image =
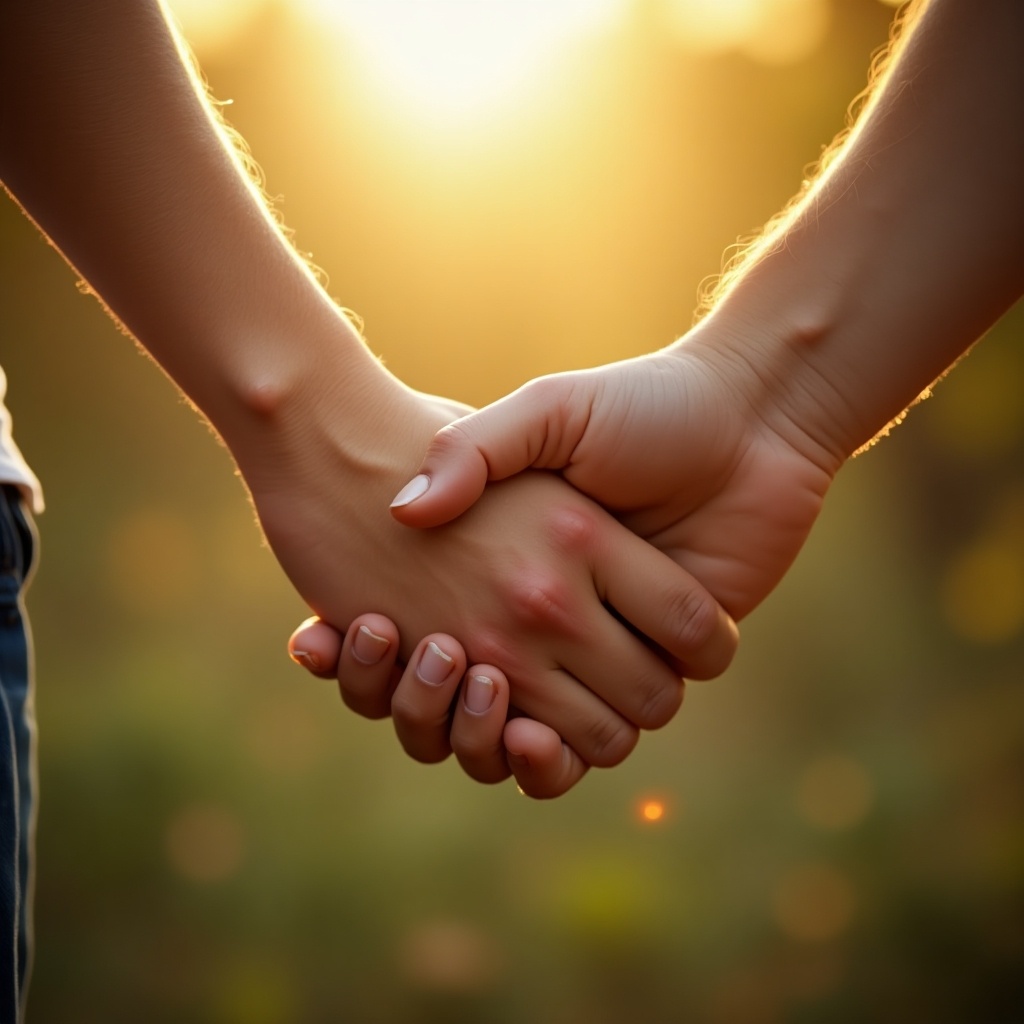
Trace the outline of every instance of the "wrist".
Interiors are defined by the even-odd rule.
[[[385,508],[396,490],[415,469],[417,458],[435,431],[451,419],[423,401],[383,368],[339,310],[327,322],[312,330],[299,327],[277,341],[261,337],[255,356],[225,382],[223,395],[215,410],[204,409],[232,454],[253,496],[286,490],[306,475],[327,473],[359,490],[363,497],[378,489],[381,508]]]
[[[821,310],[792,308],[784,312],[779,304],[755,302],[746,288],[741,295],[733,292],[669,350],[683,357],[697,359],[725,393],[734,396],[734,408],[750,423],[746,436],[769,433],[832,479],[849,456],[861,445],[852,440],[857,434],[856,415],[843,391],[816,366],[812,353],[815,346],[827,344],[829,329]]]
[[[848,186],[844,173],[822,183],[818,195],[803,202],[750,259],[693,334],[713,341],[712,348],[744,382],[744,394],[758,418],[831,474],[897,420],[976,337],[954,329],[943,334],[927,296],[927,276],[907,254],[878,250],[877,238],[900,234],[899,221],[906,204],[883,188],[862,189],[855,202],[833,196]]]

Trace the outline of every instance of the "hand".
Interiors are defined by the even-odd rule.
[[[529,717],[553,729],[589,766],[617,764],[635,745],[638,728],[655,728],[669,721],[683,696],[679,676],[636,633],[641,633],[696,678],[717,674],[729,663],[736,644],[735,628],[702,587],[665,557],[638,539],[585,498],[548,474],[529,474],[494,488],[471,513],[445,529],[424,533],[404,530],[386,514],[386,501],[413,469],[415,456],[447,418],[432,403],[398,385],[374,395],[371,407],[355,420],[372,426],[357,433],[339,426],[327,366],[315,388],[302,392],[302,410],[285,410],[273,432],[280,452],[257,451],[252,463],[236,451],[271,545],[298,590],[321,618],[343,629],[368,606],[400,624],[403,637],[422,637],[438,631],[465,638],[470,661],[502,667],[510,683],[512,703]],[[399,655],[407,661],[414,652],[404,643]]]
[[[416,477],[397,499],[392,515],[406,525],[425,527],[450,521],[478,500],[487,481],[503,480],[527,468],[558,470],[566,481],[614,513],[620,521],[696,577],[737,621],[750,612],[777,584],[804,543],[837,467],[771,400],[772,384],[744,362],[724,354],[716,336],[722,327],[711,317],[669,350],[595,369],[540,378],[498,402],[437,432]]]
[[[289,650],[292,659],[320,678],[337,678],[344,702],[366,718],[392,717],[397,736],[410,757],[427,764],[442,761],[453,752],[466,774],[482,783],[497,783],[514,774],[521,792],[533,798],[550,798],[562,795],[584,776],[588,767],[551,729],[519,716],[508,719],[510,690],[505,675],[494,666],[472,665],[467,671],[465,651],[454,638],[437,633],[419,642],[405,671],[397,665],[399,633],[393,622],[380,615],[363,615],[355,619],[344,636],[315,616],[302,624],[290,637]]]

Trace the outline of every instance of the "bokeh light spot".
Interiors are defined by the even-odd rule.
[[[761,0],[668,0],[666,8],[669,26],[678,39],[688,48],[698,51],[712,51],[732,48],[741,45],[752,33],[758,24],[761,5]]]
[[[832,865],[821,863],[807,863],[795,867],[782,877],[772,894],[772,906],[776,922],[783,932],[795,939],[810,942],[820,942],[835,938],[848,928],[854,916],[856,901],[853,885],[847,876]]]
[[[301,1018],[295,985],[280,962],[262,959],[242,962],[233,965],[221,975],[219,990],[216,995],[217,1021],[245,1024],[289,1024]]]
[[[561,915],[567,928],[579,938],[591,943],[617,946],[650,929],[661,915],[660,880],[650,865],[643,865],[636,857],[607,853],[590,856],[582,856],[565,865],[552,894],[552,904]]]
[[[634,805],[635,815],[640,824],[651,825],[665,822],[670,814],[670,803],[665,797],[647,794],[639,798]]]
[[[192,599],[199,587],[200,559],[197,540],[188,524],[171,510],[160,508],[141,508],[128,513],[115,527],[108,541],[104,570],[108,588],[125,608],[142,615],[157,615],[170,613]]]
[[[168,823],[165,834],[165,849],[170,864],[186,880],[201,883],[212,883],[224,881],[236,874],[243,858],[245,841],[243,828],[235,815],[227,809],[216,805],[197,804],[184,807]]]
[[[648,822],[656,822],[661,820],[664,816],[665,810],[664,806],[660,801],[652,800],[648,800],[643,803],[641,810],[641,814],[644,820]]]
[[[991,537],[969,547],[952,560],[947,569],[941,587],[941,604],[944,615],[951,628],[965,639],[981,645],[995,645],[1012,639],[1024,629],[1024,567],[1017,546],[999,537]]]
[[[867,772],[859,762],[847,756],[836,754],[821,757],[810,764],[803,774],[798,785],[797,806],[804,819],[819,828],[836,831],[850,828],[862,822],[872,806],[873,788]]]
[[[770,65],[790,64],[809,56],[824,40],[829,25],[830,11],[824,0],[666,0],[666,14],[670,31],[686,48],[696,52],[714,52],[740,50],[757,60]]]
[[[402,937],[398,952],[399,968],[404,977],[417,988],[435,991],[462,993],[480,992],[490,988],[503,971],[504,957],[496,940],[481,928],[469,922],[454,920],[434,920],[414,924]]]
[[[772,0],[764,5],[764,14],[757,29],[743,44],[742,51],[761,63],[772,66],[783,66],[796,63],[812,55],[824,41],[830,22],[830,8],[824,0]]]

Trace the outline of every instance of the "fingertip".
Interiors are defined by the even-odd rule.
[[[414,477],[406,484],[401,489],[392,501],[390,507],[393,510],[401,509],[413,503],[426,494],[430,487],[431,481],[430,477],[423,472]]]
[[[484,456],[458,423],[441,430],[434,436],[418,473],[399,492],[390,505],[391,516],[405,525],[420,528],[432,527],[446,523],[460,515],[473,505],[483,493],[489,476],[489,466]]]
[[[462,691],[462,700],[465,710],[471,715],[478,718],[482,716],[500,715],[503,721],[507,710],[508,686],[503,674],[492,666],[473,665],[467,672]]]
[[[397,626],[384,615],[369,613],[357,617],[350,625],[339,654],[335,659],[335,673],[343,702],[352,710],[364,717],[374,719],[386,718],[391,712],[391,698],[398,680],[396,662],[398,657],[399,637]]]
[[[436,633],[423,638],[410,658],[405,670],[392,695],[390,708],[396,734],[404,750],[416,760],[425,763],[436,763],[447,758],[452,751],[450,740],[452,703],[464,673],[466,661],[464,650],[456,639],[446,634]]]
[[[738,625],[726,611],[719,606],[717,622],[708,640],[696,657],[687,665],[686,678],[699,681],[713,679],[724,673],[732,662],[738,648],[740,635]]]
[[[458,639],[446,634],[432,634],[421,642],[409,663],[409,667],[420,682],[432,687],[457,685],[463,674],[465,663],[465,651]]]
[[[451,732],[451,744],[462,768],[474,780],[486,784],[500,783],[511,774],[502,739],[508,709],[509,685],[503,673],[492,664],[475,664],[468,669],[464,678]]]
[[[391,516],[401,524],[409,527],[421,529],[442,525],[446,520],[443,514],[436,509],[430,500],[425,499],[426,491],[421,492],[417,498],[407,498],[406,493],[408,488],[419,479],[427,479],[424,474],[410,482],[396,497],[389,508]],[[455,512],[452,516],[459,514]]]
[[[343,639],[338,631],[318,617],[314,616],[307,619],[293,631],[288,642],[288,653],[291,660],[319,678],[334,678],[341,654]]]
[[[588,767],[576,753],[549,727],[528,718],[518,717],[510,720],[505,727],[503,738],[509,765],[521,792],[534,799],[552,799],[565,794],[586,774]]]

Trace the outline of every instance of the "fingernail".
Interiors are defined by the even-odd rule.
[[[494,681],[484,675],[477,675],[471,677],[467,682],[464,698],[465,707],[473,714],[482,714],[489,710],[493,703],[495,692]]]
[[[378,664],[390,647],[390,641],[386,638],[375,634],[364,625],[359,628],[352,644],[351,652],[353,659],[367,666]]]
[[[454,659],[442,651],[434,642],[429,642],[423,654],[417,668],[417,675],[424,682],[430,685],[438,685],[444,681],[450,673]]]
[[[426,493],[430,485],[430,477],[420,473],[405,485],[391,503],[391,508],[401,507],[411,503]]]
[[[289,651],[290,658],[297,664],[311,671],[318,671],[320,668],[320,663],[318,658],[309,652],[300,650]]]

